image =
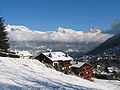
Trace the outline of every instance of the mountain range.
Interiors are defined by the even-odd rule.
[[[77,52],[78,54],[87,52],[93,49],[109,38],[113,36],[113,34],[110,34],[102,33],[100,29],[97,28],[91,29],[87,31],[76,31],[71,29],[67,29],[60,27],[56,30],[52,31],[40,32],[42,31],[32,30],[24,26],[7,25],[6,27],[6,31],[8,32],[9,41],[11,45],[11,48],[16,49],[26,50],[30,50],[34,52],[35,51],[45,51],[50,49],[51,48],[55,51],[61,51],[68,52],[72,52],[73,55],[73,52]],[[74,53],[74,54],[78,55],[75,53]]]
[[[24,26],[23,26],[7,25],[6,27],[6,31],[8,31],[9,35],[7,36],[11,39],[9,40],[16,41],[35,41],[33,40],[42,41],[46,41],[61,42],[75,42],[79,43],[84,42],[88,43],[89,42],[102,42],[106,40],[107,39],[113,35],[105,34],[101,33],[100,29],[97,28],[89,30],[90,31],[84,31],[86,32],[81,31],[77,31],[70,29],[65,29],[61,27],[60,26],[57,30],[53,31],[42,32],[40,31],[35,31],[31,30]]]

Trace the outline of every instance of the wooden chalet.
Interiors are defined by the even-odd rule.
[[[69,55],[62,52],[47,52],[45,53],[41,53],[35,56],[34,55],[34,59],[36,59],[40,61],[40,62],[47,63],[53,66],[56,70],[64,72],[70,72],[71,70],[71,66],[70,61],[74,59],[69,56]]]
[[[72,71],[77,75],[85,79],[91,80],[91,79],[93,75],[93,71],[91,70],[93,70],[93,66],[91,64],[84,62],[80,62],[77,64],[73,64],[72,67]]]

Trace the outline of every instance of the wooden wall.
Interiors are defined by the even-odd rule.
[[[93,69],[92,66],[89,65],[89,64],[85,64],[83,65],[79,68],[75,67],[72,67],[72,71],[77,75],[83,78],[87,79],[91,78],[93,73],[92,70]]]

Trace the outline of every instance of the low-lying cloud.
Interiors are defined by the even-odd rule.
[[[116,19],[114,20],[113,21],[111,25],[110,24],[110,29],[104,32],[104,33],[113,34],[119,34],[120,32],[120,19]]]
[[[10,40],[15,41],[36,41],[34,40],[41,41],[46,41],[61,42],[79,42],[77,43],[82,42],[87,42],[85,43],[94,42],[102,42],[106,40],[113,35],[98,33],[98,34],[84,33],[86,32],[80,33],[66,33],[56,32],[52,33],[54,32],[51,32],[47,33],[49,32],[39,33],[33,32],[17,31],[10,31],[8,35],[8,38],[9,36]]]

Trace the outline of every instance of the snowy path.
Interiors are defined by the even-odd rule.
[[[41,89],[48,90],[48,89],[57,90],[55,89],[62,90],[69,89],[74,90],[72,89],[77,90],[77,89],[86,90],[91,90],[95,89],[108,90],[119,90],[120,86],[120,81],[105,80],[101,80],[95,79],[94,83],[87,80],[82,79],[82,78],[70,75],[66,75],[62,73],[46,67],[45,65],[36,60],[24,59],[16,59],[10,58],[0,57],[0,90],[8,90],[6,89],[15,90],[37,90]]]

